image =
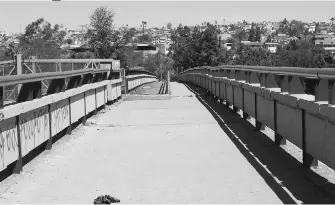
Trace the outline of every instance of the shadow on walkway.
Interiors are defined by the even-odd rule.
[[[239,150],[249,162],[263,178],[271,189],[276,193],[283,203],[288,204],[304,203],[305,204],[335,204],[335,199],[311,181],[305,177],[308,176],[328,184],[330,183],[325,179],[311,170],[302,167],[301,163],[280,147],[274,145],[274,142],[267,136],[261,132],[254,129],[254,126],[242,118],[238,114],[233,112],[223,104],[214,99],[198,87],[192,84],[185,84],[197,97],[197,98],[208,110],[216,120],[222,129],[229,137]]]

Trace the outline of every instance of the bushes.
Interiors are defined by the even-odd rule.
[[[316,68],[324,68],[335,67],[335,62],[332,53],[312,44],[306,46],[306,42],[296,42],[289,45],[283,48],[278,48],[276,53],[270,53],[263,49],[252,49],[248,47],[244,47],[239,51],[237,51],[237,56],[238,56],[234,62],[235,65],[242,65],[265,66],[276,66],[293,67]],[[225,58],[226,61],[223,61],[222,64],[228,64],[228,62]]]

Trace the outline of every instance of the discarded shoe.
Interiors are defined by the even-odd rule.
[[[102,195],[98,197],[94,200],[94,204],[104,204],[119,203],[120,201],[120,200],[109,195]]]

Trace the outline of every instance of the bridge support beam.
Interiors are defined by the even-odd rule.
[[[5,97],[4,87],[0,87],[0,109],[4,107],[4,103]]]
[[[17,102],[21,102],[30,101],[39,98],[41,98],[42,94],[42,85],[41,81],[35,81],[37,82],[23,83],[19,92],[19,96],[18,94]],[[23,165],[22,148],[22,144],[20,128],[20,124],[22,116],[21,114],[17,116],[16,117],[17,136],[18,138],[18,160],[14,163],[13,167],[14,165],[13,173],[15,174],[19,174],[22,170]]]

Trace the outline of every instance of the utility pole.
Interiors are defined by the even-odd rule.
[[[144,30],[145,26],[147,23],[148,22],[142,21],[143,34],[144,36]]]
[[[160,69],[161,77],[161,81],[163,81],[163,78],[162,71],[163,73],[162,68],[162,56],[160,56]]]

